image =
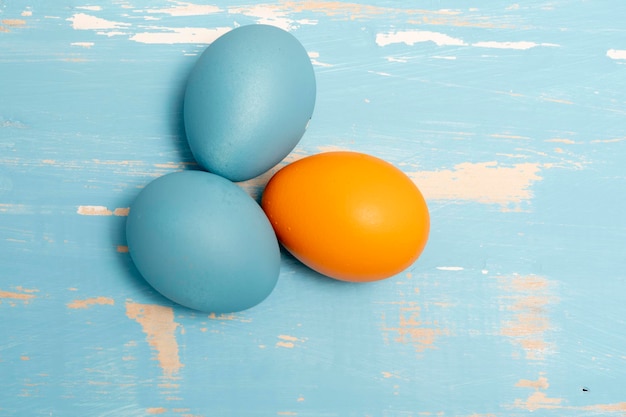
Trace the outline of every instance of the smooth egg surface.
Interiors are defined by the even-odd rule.
[[[277,282],[280,265],[280,252],[276,237],[269,222],[259,205],[238,186],[219,176],[202,171],[183,171],[163,176],[149,183],[139,194],[131,206],[126,226],[127,242],[130,254],[137,268],[146,281],[165,297],[188,308],[211,313],[225,313],[239,311],[253,307],[262,301],[271,293]]]
[[[316,95],[316,82],[312,63],[303,45],[291,34],[277,27],[259,24],[238,27],[223,35],[212,43],[202,54],[192,70],[187,83],[184,101],[184,123],[189,146],[196,160],[204,169],[234,181],[244,181],[260,175],[280,162],[296,145],[303,135],[313,112]]]
[[[339,280],[358,282],[374,281],[388,278],[406,269],[416,261],[427,243],[430,224],[428,207],[418,187],[400,170],[384,160],[365,154],[353,152],[329,152],[306,157],[282,168],[269,180],[262,197],[262,207],[267,215],[282,245],[301,262],[320,273]]]

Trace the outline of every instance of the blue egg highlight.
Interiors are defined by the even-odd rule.
[[[228,32],[216,40],[203,52],[192,70],[187,83],[184,101],[184,123],[189,146],[196,160],[204,169],[234,181],[244,181],[260,175],[274,166],[293,150],[302,137],[313,114],[316,96],[316,81],[312,63],[304,47],[293,35],[277,27],[259,24],[239,27]]]
[[[175,302],[189,308],[209,313],[228,313],[248,309],[263,301],[273,291],[278,279],[280,267],[280,254],[277,239],[267,218],[258,204],[240,187],[221,177],[204,171],[183,171],[165,175],[148,184],[139,194],[131,206],[126,225],[127,242],[130,254],[139,272],[158,292]]]

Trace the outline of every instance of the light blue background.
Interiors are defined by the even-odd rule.
[[[276,2],[244,6],[215,1],[215,13],[180,16],[170,10],[185,3],[108,1],[95,4],[66,0],[0,3],[0,415],[105,416],[273,416],[549,416],[624,415],[626,411],[625,253],[626,63],[626,3],[621,1],[431,2]],[[144,43],[132,40],[139,33],[172,33],[175,28],[226,28],[260,22],[286,26],[314,56],[318,96],[314,117],[295,154],[304,156],[334,147],[379,155],[411,174],[424,189],[431,211],[433,231],[425,253],[409,270],[388,281],[353,286],[320,277],[283,253],[281,276],[275,292],[259,307],[233,316],[212,318],[168,303],[141,279],[124,250],[124,210],[147,182],[168,172],[195,167],[182,130],[181,103],[186,77],[206,43]],[[154,340],[129,311],[138,304],[165,306],[156,320],[157,338],[176,351],[182,367],[170,375],[158,360]],[[509,187],[523,190],[521,197],[504,202],[480,198],[484,182],[531,163],[539,179],[517,170]],[[423,30],[461,40],[463,45],[438,45],[432,41],[379,45],[376,35]],[[480,171],[459,171],[457,165],[493,162],[499,165]],[[104,297],[108,303],[71,309],[73,301]],[[85,206],[107,207],[111,215],[79,215]],[[507,195],[506,182],[487,187],[488,196]],[[74,28],[78,14],[117,24],[90,20],[87,28]],[[172,336],[157,328],[170,318],[176,327]],[[457,180],[442,181],[445,171],[457,172]],[[246,188],[257,195],[263,183],[253,182]],[[482,42],[499,42],[500,48],[476,46]],[[527,50],[508,43],[533,42]],[[466,193],[454,188],[455,181],[465,184]]]

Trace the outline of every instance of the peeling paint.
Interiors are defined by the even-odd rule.
[[[561,404],[564,400],[560,398],[552,398],[547,396],[546,393],[539,391],[535,391],[525,400],[516,400],[514,404],[516,408],[522,408],[532,412],[541,409],[551,409],[562,408]]]
[[[530,137],[518,135],[505,134],[501,133],[497,133],[495,134],[490,134],[489,136],[494,138],[511,139],[528,140],[532,139]]]
[[[67,307],[73,309],[86,309],[92,306],[97,305],[114,305],[114,299],[107,297],[100,296],[96,297],[79,300],[75,300],[67,304]]]
[[[200,16],[214,14],[223,10],[216,6],[210,5],[195,4],[187,2],[174,2],[177,4],[171,7],[156,9],[146,9],[145,12],[152,14],[166,14],[172,16]]]
[[[541,375],[537,380],[532,380],[522,379],[518,381],[515,385],[517,387],[528,388],[532,388],[536,390],[546,390],[549,386],[547,378]]]
[[[435,268],[438,270],[447,271],[461,271],[465,269],[463,267],[453,266],[440,266]]]
[[[473,43],[472,46],[477,47],[484,48],[503,49],[526,50],[538,47],[557,47],[561,45],[550,43],[540,43],[525,41],[508,42],[494,41],[483,41],[481,42]]]
[[[297,342],[302,342],[305,340],[293,336],[285,335],[279,335],[278,337],[279,341],[277,342],[275,346],[277,347],[288,348],[290,349],[295,347]]]
[[[252,319],[245,317],[245,315],[241,313],[222,313],[218,314],[214,313],[210,313],[207,318],[222,321],[234,321],[243,322],[247,323],[252,321]]]
[[[619,138],[608,139],[598,140],[593,140],[589,143],[616,143],[626,141],[626,137],[623,137]]]
[[[625,416],[626,412],[626,402],[619,402],[621,403],[607,404],[596,404],[588,406],[580,407],[580,409],[587,411],[598,412],[602,412],[619,413]]]
[[[525,352],[525,358],[529,360],[543,360],[547,354],[551,351],[552,345],[545,340],[545,335],[551,328],[550,320],[547,314],[549,306],[554,303],[556,299],[551,293],[552,289],[549,280],[539,276],[532,275],[528,276],[515,276],[511,278],[501,278],[503,289],[508,293],[501,298],[505,309],[513,313],[511,318],[503,322],[500,334],[509,338]]]
[[[96,44],[93,42],[73,42],[69,44],[72,46],[77,46],[89,49],[90,48]],[[47,163],[54,163],[54,161],[50,162],[48,162],[45,160],[42,162]]]
[[[542,97],[542,99],[541,100],[549,102],[552,102],[561,104],[572,105],[575,103],[569,100],[559,99],[546,97]]]
[[[626,60],[626,50],[623,50],[611,49],[607,51],[606,56],[614,60]]]
[[[387,46],[392,44],[403,43],[410,46],[418,43],[427,42],[431,42],[439,46],[459,46],[466,45],[464,41],[442,33],[429,31],[417,30],[409,30],[387,33],[380,33],[376,35],[376,43],[380,46]]]
[[[319,52],[311,51],[312,52],[308,52],[308,55],[311,60],[311,63],[315,66],[324,67],[329,68],[335,66],[332,64],[326,63],[318,61],[317,59],[320,55]]]
[[[570,139],[562,138],[552,138],[554,139],[549,139],[545,141],[548,142],[559,143],[568,144],[576,144],[576,142]]]
[[[0,22],[4,25],[11,27],[21,27],[25,25],[26,25],[26,21],[22,19],[4,19]]]
[[[142,304],[131,302],[126,302],[126,314],[128,318],[134,320],[140,324],[149,344],[156,351],[156,358],[165,376],[170,378],[177,374],[184,365],[180,362],[179,355],[179,349],[175,334],[175,332],[179,324],[174,321],[174,316],[173,309],[170,307],[148,304]]]
[[[130,208],[117,208],[112,211],[105,206],[96,206],[82,205],[77,207],[76,213],[80,215],[91,216],[128,216]]]
[[[116,29],[124,29],[131,26],[129,23],[112,21],[83,13],[78,13],[65,20],[70,21],[74,30],[93,30]]]
[[[284,30],[289,31],[294,29],[301,25],[311,25],[317,22],[306,19],[293,19],[287,9],[283,5],[265,4],[258,4],[256,5],[232,8],[227,11],[232,14],[240,14],[246,16],[258,18],[258,23],[272,25],[283,29]]]
[[[93,5],[88,5],[84,6],[77,6],[76,9],[82,10],[97,11],[101,11],[102,9],[102,7],[101,6]]]
[[[410,172],[406,173],[418,186],[427,200],[463,200],[489,204],[496,204],[501,206],[504,211],[509,210],[512,205],[518,207],[522,202],[529,201],[532,197],[532,192],[530,188],[533,183],[542,179],[539,175],[542,165],[538,163],[523,163],[506,166],[494,161],[473,164],[468,162],[455,165],[453,169],[449,170]]]
[[[329,17],[353,20],[372,18],[382,15],[397,17],[402,15],[406,16],[423,15],[435,17],[436,16],[452,16],[459,15],[460,11],[447,10],[406,9],[371,5],[367,5],[350,2],[346,2],[315,0],[307,0],[303,1],[283,1],[282,3],[286,9],[296,13],[305,12],[303,11],[320,13]]]
[[[35,295],[31,293],[18,292],[14,292],[4,291],[0,290],[0,300],[3,299],[17,300],[26,301],[26,302],[36,297],[35,296]]]
[[[436,322],[425,321],[421,317],[421,306],[417,303],[413,301],[401,301],[393,304],[399,305],[399,312],[397,325],[389,327],[384,323],[382,330],[386,333],[395,334],[396,338],[392,339],[397,343],[413,345],[416,352],[420,353],[426,350],[435,348],[434,344],[438,336],[450,334],[447,329],[441,329]]]
[[[469,46],[479,48],[501,49],[526,50],[538,47],[559,47],[560,45],[552,43],[539,43],[528,41],[482,41],[469,44],[462,39],[438,32],[413,29],[409,30],[380,33],[376,34],[376,45],[383,47],[400,43],[411,46],[417,43],[431,42],[438,46]]]
[[[212,28],[192,27],[184,27],[180,28],[170,27],[153,27],[151,31],[147,32],[140,32],[133,35],[128,39],[137,42],[147,44],[210,44],[219,37],[231,30],[231,28],[225,27]]]

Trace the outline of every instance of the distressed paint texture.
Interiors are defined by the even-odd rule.
[[[301,0],[230,2],[111,0],[95,2],[60,0],[56,2],[0,2],[0,390],[0,416],[71,415],[193,417],[209,416],[554,417],[626,416],[626,335],[624,235],[626,133],[626,26],[626,2],[542,1],[509,2],[420,2]],[[258,201],[270,176],[285,165],[312,154],[337,150],[360,151],[384,158],[407,174],[427,197],[431,216],[431,239],[419,260],[400,275],[381,282],[355,286],[320,277],[283,251],[280,280],[272,296],[250,311],[210,316],[173,305],[151,289],[132,264],[124,232],[126,217],[137,193],[153,179],[180,170],[199,169],[187,145],[182,118],[183,93],[189,72],[206,46],[234,27],[260,22],[287,29],[302,42],[312,60],[318,81],[316,110],[304,136],[294,151],[267,173],[238,185]]]
[[[541,167],[536,163],[522,163],[511,166],[504,166],[495,161],[480,163],[460,163],[453,168],[434,171],[420,171],[408,173],[423,193],[426,199],[433,200],[475,201],[480,203],[497,204],[504,209],[519,208],[523,202],[529,201],[532,197],[531,184],[542,179],[539,174]]]
[[[172,308],[156,305],[142,304],[131,302],[126,302],[126,314],[128,318],[134,320],[141,325],[142,331],[145,333],[147,342],[155,352],[156,359],[165,376],[172,377],[178,373],[180,369],[184,366],[181,362],[179,356],[179,347],[176,338],[175,332],[179,325],[174,320],[174,314]]]
[[[77,208],[76,213],[80,215],[91,216],[127,216],[130,208],[115,208],[114,210],[110,210],[104,206],[88,206],[82,205]]]
[[[512,317],[504,321],[500,333],[511,339],[513,343],[520,346],[524,352],[525,358],[531,360],[542,360],[548,352],[554,350],[546,339],[546,334],[552,327],[548,313],[548,309],[557,301],[552,293],[554,284],[543,277],[537,276],[515,276],[511,278],[502,278],[504,290],[508,293],[502,297],[504,308],[512,313]]]
[[[114,305],[114,300],[108,297],[98,296],[100,297],[95,297],[84,299],[78,299],[71,302],[67,304],[67,307],[73,309],[86,309],[91,307],[95,305]]]

